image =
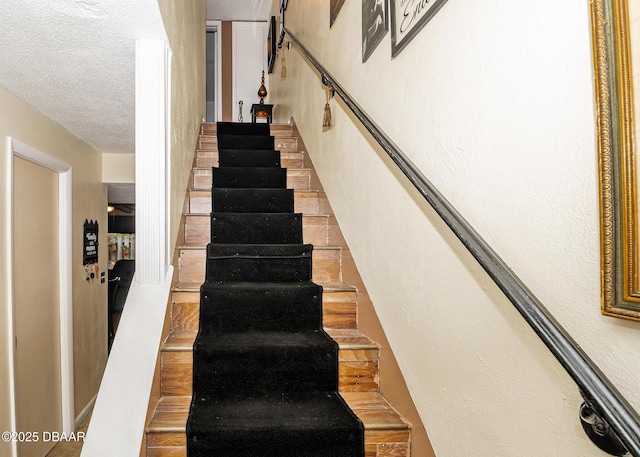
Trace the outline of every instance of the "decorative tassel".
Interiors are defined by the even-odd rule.
[[[284,51],[281,60],[282,64],[281,69],[281,79],[286,79],[287,74],[286,61],[284,53]]]
[[[326,103],[324,108],[323,125],[323,131],[329,130],[332,126],[332,116],[330,107],[329,102],[333,94],[333,88],[330,86],[326,86]]]
[[[329,130],[331,128],[332,124],[332,116],[330,107],[329,103],[326,103],[324,108],[323,125],[323,131]]]

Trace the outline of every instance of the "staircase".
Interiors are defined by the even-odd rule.
[[[323,322],[325,330],[339,345],[338,360],[339,392],[365,426],[365,457],[404,457],[410,455],[410,428],[380,394],[378,380],[378,346],[357,330],[357,294],[354,288],[342,282],[341,260],[342,250],[336,243],[340,237],[338,228],[326,198],[319,186],[314,185],[317,181],[301,140],[296,134],[292,125],[271,125],[271,132],[276,138],[276,149],[281,151],[282,167],[287,168],[287,186],[294,189],[295,212],[303,213],[303,242],[313,244],[313,281],[323,286]],[[162,346],[160,356],[161,396],[147,428],[146,443],[148,457],[171,456],[186,456],[186,425],[192,394],[192,350],[198,328],[200,293],[200,287],[205,278],[206,247],[211,235],[210,226],[212,167],[217,165],[217,147],[216,124],[204,123],[201,128],[184,228],[184,243],[179,249],[178,282],[172,294],[170,332]]]

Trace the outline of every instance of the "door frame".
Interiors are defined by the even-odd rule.
[[[8,248],[7,259],[9,307],[9,361],[11,402],[10,406],[12,425],[14,431],[16,426],[15,373],[15,344],[14,317],[13,264],[14,257],[13,246],[13,190],[14,186],[13,161],[16,156],[58,173],[59,188],[58,217],[59,264],[60,346],[60,354],[62,414],[62,431],[67,434],[75,431],[73,351],[72,245],[72,169],[71,165],[57,159],[31,146],[9,137],[8,142],[8,149],[11,153],[11,165],[9,169],[7,186],[11,191],[5,206],[8,234],[7,244]],[[18,450],[15,442],[13,446],[14,456]]]
[[[260,21],[242,22],[234,21],[232,24],[232,81],[232,120],[237,121],[239,114],[238,104],[239,102],[238,95],[240,83],[238,80],[241,73],[238,69],[238,64],[241,59],[238,48],[239,39],[244,36],[258,36],[262,41],[260,48],[262,56],[262,70],[265,71],[265,85],[269,89],[269,80],[267,56],[267,37],[269,29],[269,23],[266,21]],[[251,105],[258,102],[258,96],[256,95],[253,100],[243,101],[243,119],[247,122],[251,122],[251,115],[250,113]],[[256,94],[260,85],[260,74],[255,74],[255,92]]]
[[[216,105],[216,117],[215,121],[222,121],[222,21],[218,20],[206,20],[206,31],[216,30],[217,34],[215,57],[215,73],[216,85],[215,89]]]

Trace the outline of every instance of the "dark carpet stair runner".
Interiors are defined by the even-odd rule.
[[[338,394],[338,346],[322,329],[322,287],[311,282],[312,245],[302,244],[302,215],[293,213],[293,191],[286,188],[286,170],[281,168],[279,152],[275,151],[268,124],[218,123],[219,168],[214,168],[211,223],[211,242],[207,247],[206,280],[201,288],[200,327],[193,349],[193,396],[187,426],[188,457],[364,457],[364,434],[363,425]]]

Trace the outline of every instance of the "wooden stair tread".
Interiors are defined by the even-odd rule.
[[[294,196],[294,200],[305,199],[315,199],[326,198],[324,192],[317,190],[293,189]],[[211,189],[193,188],[189,190],[190,196],[210,199],[212,193]],[[191,212],[186,214],[192,214]]]
[[[176,248],[183,251],[201,251],[206,250],[206,245],[200,246],[181,245]],[[318,246],[314,245],[314,251],[331,251],[335,250],[342,251],[342,247],[338,246]]]
[[[337,245],[336,241],[339,237],[338,227],[334,217],[326,210],[326,206],[318,199],[295,200],[294,212],[303,215],[301,219],[303,239],[305,243],[314,244],[316,251],[322,247]],[[211,241],[211,200],[197,196],[192,200],[190,212],[185,215],[185,223],[184,238],[181,246],[204,247]]]
[[[330,218],[334,217],[331,209],[330,209],[326,195],[323,191],[315,190],[293,189],[294,207],[294,212],[301,213],[305,215],[322,215]],[[211,210],[212,194],[212,189],[205,189],[193,188],[189,190],[189,207],[185,216],[193,215],[210,214]]]
[[[340,329],[324,328],[325,332],[333,339],[337,342],[341,350],[377,349],[379,349],[379,345],[368,337],[360,332],[358,329]]]
[[[193,168],[194,174],[212,174],[212,168],[214,167],[195,167]],[[311,168],[297,168],[293,169],[287,169],[288,172],[307,173],[311,172]]]
[[[332,215],[326,214],[303,214],[303,218],[324,219],[330,219]],[[204,217],[208,218],[212,216],[211,215],[210,213],[197,213],[191,212],[193,213],[187,213],[186,216],[187,218],[192,217]],[[318,249],[321,246],[317,246]]]
[[[287,168],[287,187],[296,190],[318,190],[316,189],[310,189],[311,170],[308,168]],[[191,190],[210,190],[213,176],[213,167],[199,167],[194,169],[193,175],[194,177],[193,185]]]
[[[410,426],[387,401],[380,392],[341,392],[340,394],[350,407],[363,423],[366,430],[409,430]]]
[[[328,202],[326,195],[323,191],[311,190],[293,189],[293,207],[294,213],[300,213],[304,215],[303,224],[312,225],[315,227],[322,225],[328,228],[326,235],[334,237],[338,235],[337,231],[337,223]],[[188,227],[190,223],[195,223],[199,226],[204,226],[208,222],[204,220],[210,216],[212,207],[212,193],[211,189],[191,189],[188,196],[189,201],[185,217],[187,218],[186,225]]]
[[[373,341],[356,329],[325,329],[328,335],[337,342],[341,350],[379,349],[378,344]],[[194,330],[183,330],[179,331],[171,331],[162,346],[162,351],[192,351],[194,342],[198,332]]]
[[[162,345],[162,351],[192,351],[194,342],[198,332],[194,330],[186,330],[182,331],[171,331]]]
[[[318,190],[300,190],[294,189],[294,198],[299,197],[305,198],[305,197],[309,198],[314,198],[319,195],[324,193]],[[189,192],[192,194],[196,193],[201,194],[205,194],[210,196],[211,192],[211,189],[191,189]]]
[[[185,432],[186,428],[186,423],[190,406],[191,396],[163,396],[159,400],[153,415],[147,427],[147,433],[176,433]]]
[[[270,128],[272,132],[279,130],[284,129],[292,131],[296,124],[289,123],[275,122],[270,124]],[[203,121],[201,124],[201,132],[204,132],[204,130],[217,131],[217,121]]]
[[[213,167],[195,167],[194,170],[194,175],[201,176],[209,176],[213,174]],[[292,176],[308,174],[312,171],[308,168],[287,168],[287,174]],[[211,190],[209,188],[198,188],[202,190],[206,189]],[[314,190],[312,189],[296,189],[299,190]]]
[[[285,150],[280,152],[282,158],[285,154],[289,154],[293,155],[297,154],[302,155],[306,152],[302,150]],[[209,140],[204,143],[206,144],[217,143],[217,137],[209,135],[205,135],[200,137],[205,140]],[[196,153],[205,153],[216,152],[219,150],[217,149],[195,148]],[[279,137],[275,137],[279,140],[289,140],[295,138],[291,136],[281,136]],[[278,150],[276,145],[274,150]]]
[[[334,283],[316,282],[323,287],[324,292],[357,292],[357,289],[355,287],[345,283]],[[174,292],[200,292],[201,283],[178,283],[173,289]]]
[[[410,426],[403,419],[379,392],[340,392],[346,402],[363,423],[366,431],[375,430],[409,430]],[[152,418],[147,427],[147,433],[185,433],[186,425],[192,396],[164,396],[159,401]]]
[[[306,152],[301,150],[280,150],[280,157],[281,163],[288,163],[297,161],[302,163],[306,156]],[[195,153],[196,158],[201,160],[206,159],[217,161],[218,149],[214,149],[196,148]],[[195,165],[194,170],[202,168],[202,169],[211,168],[200,165]],[[290,168],[289,166],[284,168]],[[278,150],[277,148],[274,150]]]
[[[297,137],[291,133],[290,132],[284,133],[274,134],[274,132],[271,132],[271,136],[274,136],[274,138],[283,139],[297,139]],[[211,132],[207,133],[202,133],[198,136],[201,138],[210,138],[217,139],[217,136],[215,132]]]

